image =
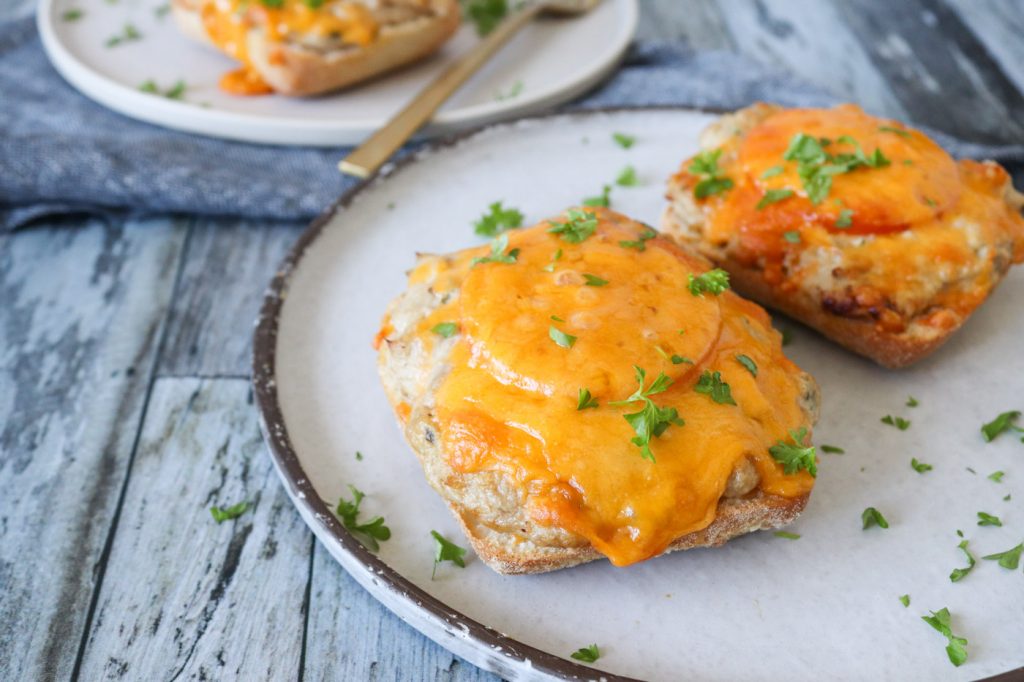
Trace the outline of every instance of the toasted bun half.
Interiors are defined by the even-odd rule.
[[[345,88],[417,61],[436,51],[456,33],[460,23],[460,11],[457,0],[428,0],[429,13],[394,23],[383,23],[375,40],[366,46],[311,47],[294,42],[268,40],[263,30],[255,27],[246,33],[246,50],[251,67],[276,93],[289,96],[312,96]],[[181,31],[194,40],[215,46],[209,38],[201,17],[202,0],[172,0],[172,12]]]

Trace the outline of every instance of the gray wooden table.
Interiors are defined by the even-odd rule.
[[[376,603],[318,546],[285,495],[262,448],[249,385],[250,334],[261,292],[301,224],[156,218],[127,222],[63,221],[0,237],[0,680],[63,679],[187,679],[494,680],[432,643]],[[676,39],[699,49],[730,49],[796,73],[876,112],[930,125],[967,139],[985,142],[1024,142],[1024,0],[805,0],[642,0],[641,38]],[[213,523],[207,508],[250,499],[255,508],[235,522]]]

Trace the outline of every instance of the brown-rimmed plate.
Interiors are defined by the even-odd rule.
[[[1019,373],[1007,371],[1007,359],[1018,357],[1024,322],[1013,302],[1024,296],[1024,272],[1014,272],[949,345],[909,371],[888,372],[843,352],[802,328],[787,352],[821,384],[825,403],[815,440],[844,447],[846,455],[825,455],[812,501],[793,529],[799,541],[762,533],[735,540],[722,548],[679,553],[625,569],[597,563],[547,575],[503,578],[472,558],[464,570],[443,564],[432,581],[432,528],[465,545],[442,502],[430,489],[402,438],[377,380],[372,340],[387,302],[401,291],[415,252],[445,252],[480,243],[471,225],[492,201],[505,200],[535,222],[597,193],[627,165],[635,166],[641,185],[612,189],[612,207],[657,225],[665,177],[695,148],[698,133],[713,115],[686,109],[635,109],[546,116],[498,125],[428,148],[349,193],[302,236],[271,283],[255,333],[254,381],[264,434],[287,491],[320,541],[356,580],[405,621],[455,653],[509,679],[559,678],[576,679],[977,679],[1017,668],[1024,663],[1023,579],[992,561],[982,561],[966,579],[951,584],[948,573],[963,562],[955,530],[962,529],[977,556],[1010,549],[1024,538],[1022,445],[1014,438],[983,444],[977,427],[1000,412],[1021,407]],[[364,513],[385,516],[393,536],[372,554],[344,529],[331,510],[350,483],[365,491]],[[968,664],[954,669],[945,657],[945,640],[919,618],[945,606],[953,613],[953,630],[970,640]],[[860,513],[868,505],[884,511],[891,528],[861,531]],[[568,659],[572,650],[596,642],[604,655],[593,667]],[[907,417],[913,426],[904,432],[878,422],[886,413]],[[1002,516],[1004,527],[977,527],[977,510]],[[636,135],[636,145],[625,150],[612,141],[612,131]],[[919,475],[908,465],[912,455],[935,466]],[[997,469],[1007,472],[1000,483],[986,477]],[[921,401],[915,409],[904,406],[909,394]]]

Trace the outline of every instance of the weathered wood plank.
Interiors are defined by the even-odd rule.
[[[906,112],[891,91],[859,40],[851,32],[834,6],[826,2],[792,2],[788,0],[728,0],[720,4],[720,9],[738,51],[757,61],[774,64],[803,78],[842,98],[859,103],[873,113],[897,117],[904,116]],[[680,7],[676,20],[685,21],[684,10]]]
[[[305,599],[312,538],[281,487],[260,436],[248,381],[244,379],[209,380],[168,378],[158,380],[154,386],[97,606],[93,631],[89,635],[81,667],[82,680],[115,679],[147,680],[198,679],[277,680],[293,679],[298,675],[305,617]],[[252,508],[237,519],[216,524],[209,511],[210,505],[229,506],[244,500],[252,502]]]
[[[868,51],[873,62],[885,76],[912,120],[972,141],[997,144],[1024,140],[1024,98],[978,39],[948,6],[929,0],[908,0],[892,3],[879,3],[872,0],[835,0],[835,5]],[[976,11],[983,11],[987,3],[972,3]]]
[[[0,246],[0,420],[0,680],[67,679],[72,671],[86,621],[96,574],[123,486],[187,229],[184,223],[156,220],[126,225],[93,223],[32,230],[3,237]]]
[[[1024,29],[1024,0],[988,0],[982,5],[975,0],[945,0],[962,21],[968,26],[998,64],[1001,69],[1014,83],[1018,91],[1024,92]]]
[[[499,678],[460,659],[408,626],[374,599],[345,572],[322,546],[317,544],[314,555],[306,653],[303,679],[309,681],[353,680],[384,681],[413,679],[424,682],[496,682]]]
[[[729,50],[735,47],[723,20],[718,4],[712,0],[688,0],[685,4],[675,0],[645,0],[641,5],[640,19],[637,31],[637,40],[658,40],[680,42],[695,50]]]
[[[159,374],[178,376],[246,376],[250,374],[252,328],[264,291],[281,259],[305,226],[299,223],[263,223],[241,220],[200,220],[194,227],[168,327],[168,342],[160,361]]]

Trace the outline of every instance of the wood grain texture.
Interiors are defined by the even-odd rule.
[[[42,228],[2,238],[0,247],[0,437],[0,680],[67,679],[72,672],[108,534],[126,477],[184,239],[185,226],[164,219],[126,225],[91,223],[60,228]]]
[[[983,7],[979,7],[977,0],[945,0],[945,3],[955,11],[961,21],[968,26],[1002,70],[1013,82],[1019,92],[1024,92],[1024,0],[986,0]]]
[[[168,327],[168,342],[159,365],[159,375],[190,376],[248,376],[250,372],[252,328],[264,290],[278,264],[304,227],[298,223],[263,223],[241,220],[198,220],[190,239],[181,278]]]
[[[280,680],[296,677],[301,656],[311,536],[285,494],[262,444],[248,380],[213,379],[158,379],[153,390],[124,503],[81,668],[81,679],[169,680],[180,679]],[[212,504],[225,507],[247,500],[253,507],[237,519],[216,523],[208,510]]]
[[[719,7],[738,50],[753,60],[773,65],[784,71],[789,71],[843,98],[858,102],[872,113],[897,117],[903,116],[907,113],[886,85],[885,78],[875,67],[869,55],[858,39],[846,26],[835,5],[830,2],[793,2],[789,0],[725,0]]]
[[[1024,139],[1024,96],[1016,88],[981,42],[949,7],[936,1],[924,0],[879,3],[872,0],[834,0],[844,19],[859,39],[909,115],[915,122],[928,125],[971,141],[989,143],[1012,143]],[[988,3],[972,3],[978,12]]]

